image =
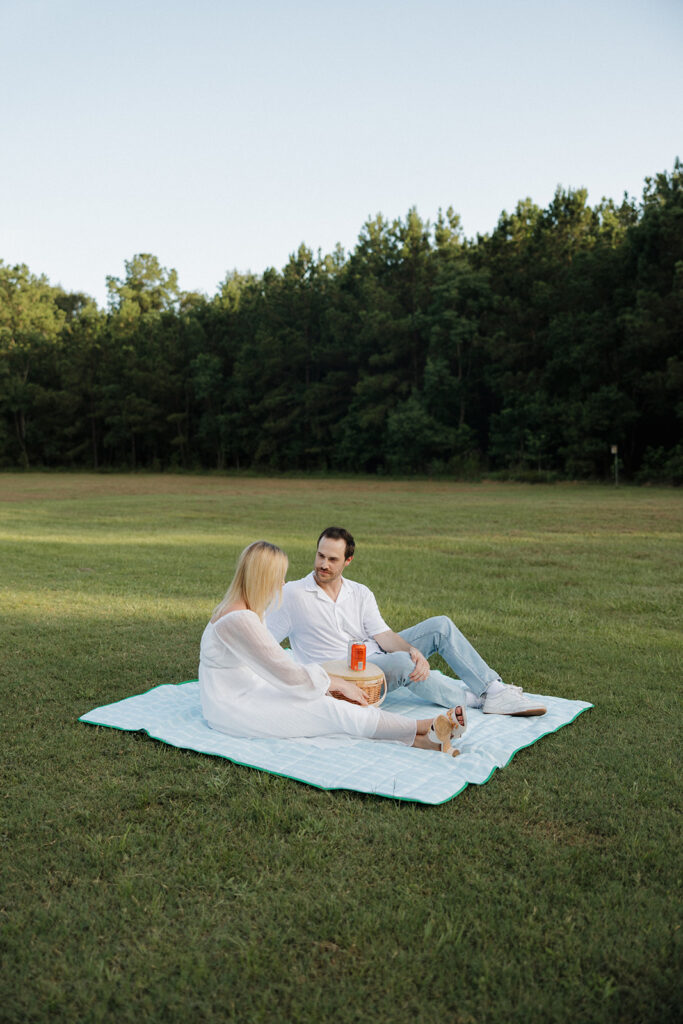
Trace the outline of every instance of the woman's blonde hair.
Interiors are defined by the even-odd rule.
[[[212,614],[212,620],[217,619],[232,602],[242,601],[261,618],[280,590],[288,565],[288,560],[284,551],[277,546],[261,539],[249,545],[244,549],[239,557],[234,577],[224,597]]]

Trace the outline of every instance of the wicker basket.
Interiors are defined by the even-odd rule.
[[[339,676],[354,683],[363,690],[371,706],[377,707],[384,701],[387,691],[386,679],[382,670],[371,662],[367,662],[364,670],[358,671],[351,669],[345,660],[324,662],[323,666],[329,674]],[[338,699],[347,699],[343,696]]]

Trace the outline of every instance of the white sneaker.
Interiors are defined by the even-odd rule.
[[[484,714],[498,714],[514,716],[537,716],[545,714],[547,709],[538,699],[531,698],[524,694],[521,687],[510,685],[505,685],[504,689],[490,696],[486,695],[482,709]]]

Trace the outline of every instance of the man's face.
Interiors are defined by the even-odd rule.
[[[322,537],[319,543],[314,564],[314,578],[318,584],[327,584],[340,578],[344,569],[350,562],[351,558],[345,560],[345,540]]]

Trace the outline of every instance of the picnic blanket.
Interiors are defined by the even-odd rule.
[[[523,718],[485,714],[468,708],[468,729],[458,744],[462,755],[454,758],[397,743],[341,736],[306,739],[247,739],[231,737],[211,728],[202,717],[197,680],[178,684],[163,684],[143,693],[95,709],[79,717],[80,722],[130,731],[144,731],[151,737],[173,746],[225,758],[235,763],[297,780],[324,789],[347,789],[386,797],[432,804],[444,803],[462,792],[468,784],[484,784],[497,769],[508,764],[515,753],[572,722],[593,704],[555,697],[542,697],[548,712],[542,716]],[[382,708],[418,718],[427,718],[444,710],[422,700],[404,688],[388,694]]]

